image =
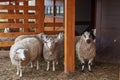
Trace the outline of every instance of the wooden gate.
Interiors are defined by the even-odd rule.
[[[63,17],[61,18],[56,16],[56,2],[57,1],[53,0],[52,8],[53,6],[53,15],[49,16],[46,16],[44,13],[44,1],[46,0],[3,0],[3,1],[1,0],[0,5],[0,38],[7,38],[9,39],[14,38],[20,35],[26,34],[30,35],[28,34],[34,34],[44,32],[48,34],[54,34],[64,30],[63,29],[61,30],[60,26],[61,27],[63,28]],[[11,46],[13,43],[13,41],[3,41],[1,42],[0,40],[0,47],[2,47]],[[4,33],[3,30],[6,28],[10,28],[14,31],[8,33]],[[23,31],[20,31],[21,30]]]

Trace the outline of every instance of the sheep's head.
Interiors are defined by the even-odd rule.
[[[85,42],[90,43],[91,41],[91,34],[88,32],[84,32],[84,34],[82,36],[85,41]]]
[[[48,51],[49,49],[49,55],[52,55],[55,48],[56,42],[59,40],[52,38],[46,38],[43,43],[44,43],[45,49],[46,47]]]
[[[26,57],[25,56],[26,51],[28,51],[28,49],[18,49],[16,52],[16,56],[18,60],[20,60],[24,61]]]

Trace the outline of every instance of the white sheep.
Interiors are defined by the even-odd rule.
[[[16,42],[20,41],[25,38],[34,37],[40,40],[41,42],[42,38],[41,40],[42,35],[44,35],[44,33],[39,33],[39,34],[27,35],[21,35],[16,38],[14,42],[16,43]]]
[[[55,64],[58,64],[58,59],[63,56],[63,51],[64,53],[63,48],[64,50],[63,41],[63,33],[59,33],[56,38],[54,37],[49,37],[51,36],[47,37],[46,36],[43,38],[44,42],[43,40],[44,45],[43,50],[43,56],[45,60],[47,63],[47,72],[49,70],[50,66],[50,62],[52,62],[53,66],[52,70],[55,71]]]
[[[77,43],[76,44],[76,53],[78,57],[78,58],[81,62],[82,67],[82,71],[84,71],[85,60],[88,60],[88,70],[91,71],[91,68],[92,62],[94,59],[96,55],[96,48],[93,40],[89,32],[84,32],[84,34],[82,34],[82,37],[81,35]]]
[[[36,61],[37,63],[37,67],[36,68],[38,71],[39,67],[39,62],[40,56],[42,52],[42,43],[40,46],[40,41],[38,39],[34,38],[26,38],[22,40],[13,44],[10,49],[10,53],[9,53],[11,61],[13,65],[17,66],[17,73],[15,73],[21,77],[22,77],[22,70],[23,66],[26,66],[30,63]]]

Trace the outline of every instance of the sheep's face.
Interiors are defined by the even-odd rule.
[[[90,43],[91,41],[91,36],[89,32],[86,32],[82,35],[85,41],[85,42]]]
[[[53,51],[54,51],[55,45],[57,41],[56,40],[52,38],[48,38],[48,40],[47,38],[45,42],[44,40],[44,46],[49,50],[49,54],[52,55]]]
[[[25,56],[25,51],[29,51],[26,49],[18,49],[16,52],[17,55],[19,60],[23,60],[24,61],[26,57]]]

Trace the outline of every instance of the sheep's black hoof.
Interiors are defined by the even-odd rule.
[[[83,72],[84,72],[84,70],[80,70]]]
[[[92,72],[92,70],[89,70],[89,72]]]

